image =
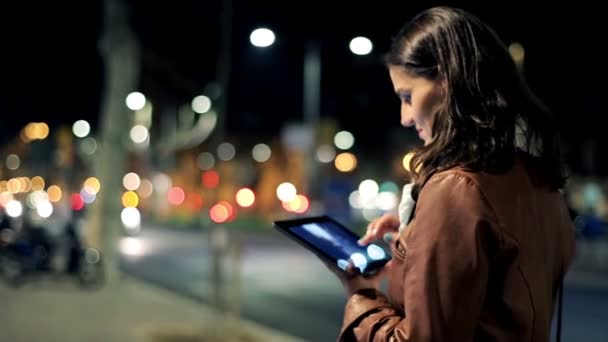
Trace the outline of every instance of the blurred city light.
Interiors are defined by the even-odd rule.
[[[210,98],[204,95],[199,95],[194,98],[192,102],[192,108],[194,112],[201,114],[208,112],[211,108],[212,104]]]
[[[148,130],[145,126],[141,125],[136,125],[130,129],[130,139],[134,142],[138,144],[140,144],[146,142],[149,136],[149,134]]]
[[[236,208],[229,202],[224,200],[217,203],[227,208],[228,212],[228,219],[226,220],[230,221],[233,220],[236,216]]]
[[[172,185],[172,181],[170,177],[167,175],[162,173],[158,173],[153,177],[153,181],[154,189],[161,193],[165,193],[170,189]]]
[[[11,170],[17,170],[20,166],[20,157],[15,154],[11,154],[7,156],[6,161],[6,167]]]
[[[346,131],[341,131],[335,134],[334,141],[335,146],[339,148],[339,149],[346,150],[350,149],[354,144],[354,137],[350,132]]]
[[[297,194],[297,192],[296,188],[293,184],[288,182],[283,182],[285,183],[282,183],[277,187],[276,192],[278,199],[282,201],[283,202],[289,202],[295,198]]]
[[[320,162],[325,163],[329,163],[333,161],[335,157],[336,153],[335,149],[332,146],[325,144],[318,146],[316,153],[317,158]]]
[[[151,181],[147,179],[142,179],[140,185],[137,190],[137,192],[141,198],[147,198],[151,196],[153,192],[153,185]]]
[[[224,205],[220,203],[218,203],[211,207],[209,213],[211,220],[215,222],[216,223],[222,223],[227,221],[229,217],[229,208],[228,208]]]
[[[39,133],[38,135],[38,139],[42,140],[46,138],[49,134],[50,130],[48,125],[45,123],[43,122],[38,124]]]
[[[86,179],[83,185],[90,190],[93,194],[97,194],[100,190],[101,186],[100,181],[95,177],[90,177]]]
[[[140,227],[141,222],[141,217],[140,213],[138,209],[134,207],[125,207],[121,212],[121,220],[124,226],[131,229]]]
[[[138,189],[141,183],[141,181],[139,175],[133,172],[131,172],[126,174],[123,178],[123,185],[125,189],[129,190],[134,191]]]
[[[261,143],[255,145],[252,150],[252,156],[254,160],[261,163],[266,161],[270,159],[271,155],[271,150],[269,146],[265,144]]]
[[[28,192],[32,190],[32,182],[29,178],[25,177],[20,177],[18,178],[19,182],[20,186],[19,185],[20,191],[21,192]],[[41,190],[44,188],[44,184],[43,183],[42,188],[37,188],[33,190]]]
[[[511,55],[516,64],[520,65],[523,63],[525,55],[525,51],[523,46],[520,43],[516,42],[511,43],[508,48]]]
[[[175,206],[181,205],[184,202],[185,198],[185,193],[183,189],[179,187],[173,187],[168,191],[167,196],[169,203]]]
[[[234,145],[230,143],[226,142],[220,144],[217,149],[218,158],[221,160],[226,161],[232,160],[235,156],[236,153]]]
[[[0,182],[0,193],[3,192],[8,191],[8,182],[9,181],[3,180],[1,181]]]
[[[236,217],[236,212],[234,207],[229,202],[225,201],[221,201],[216,204],[210,208],[209,214],[211,219],[216,223],[223,223],[231,220]]]
[[[236,194],[236,203],[242,207],[249,207],[253,205],[255,201],[255,195],[253,191],[251,189],[247,188],[243,188],[239,190],[238,190]]]
[[[9,180],[7,184],[7,190],[11,193],[15,194],[21,192],[22,190],[22,185],[18,178],[13,178]]]
[[[351,52],[357,55],[366,55],[372,52],[373,46],[372,42],[367,38],[365,37],[356,37],[351,40],[349,46]]]
[[[26,142],[39,139],[40,140],[45,139],[49,134],[49,128],[47,124],[42,122],[43,123],[36,123],[32,122],[28,123],[22,132],[22,139]]]
[[[45,182],[43,178],[39,176],[36,176],[31,179],[31,189],[32,191],[36,191],[43,190],[45,187]]]
[[[291,200],[289,201],[284,201],[283,200],[282,205],[284,209],[290,212],[294,212],[300,214],[304,213],[309,207],[309,201],[307,197],[301,194],[296,196]]]
[[[0,192],[0,206],[5,207],[6,207],[7,203],[8,203],[13,200],[14,200],[14,196],[10,193],[6,192]]]
[[[23,131],[26,139],[26,142],[37,139],[37,134],[38,134],[36,130],[37,123],[29,123],[24,127]]]
[[[97,147],[97,143],[95,139],[92,137],[88,137],[80,141],[80,151],[85,154],[88,155],[93,155],[96,151]]]
[[[46,218],[50,217],[53,212],[53,207],[51,203],[47,200],[42,200],[44,201],[39,202],[36,207],[37,214],[42,218]]]
[[[75,136],[80,138],[84,138],[88,136],[90,132],[90,126],[88,122],[84,120],[79,120],[74,123],[72,127],[72,131]]]
[[[187,204],[193,211],[197,212],[202,208],[204,203],[202,195],[198,193],[190,193],[189,195],[188,193],[186,200]]]
[[[409,152],[404,156],[402,160],[402,164],[404,168],[407,172],[410,172],[410,163],[414,154],[413,152]]]
[[[274,32],[269,29],[265,28],[258,28],[253,31],[250,35],[250,40],[251,44],[257,47],[267,47],[273,44],[275,40],[275,36]]]
[[[71,208],[76,211],[82,210],[84,206],[84,201],[79,193],[75,193],[71,195]]]
[[[214,188],[218,186],[219,184],[219,175],[216,171],[212,170],[210,170],[202,173],[202,183],[204,187],[209,188]]]
[[[9,217],[16,218],[21,216],[23,211],[23,208],[22,203],[16,200],[12,200],[7,203],[5,208],[6,212],[6,213]]]
[[[80,195],[84,203],[89,204],[93,203],[96,199],[96,194],[92,188],[85,186],[80,190]]]
[[[202,170],[208,170],[212,168],[215,164],[215,158],[213,154],[209,152],[203,152],[198,155],[197,160],[198,167]]]
[[[379,189],[380,192],[389,192],[398,193],[401,191],[400,190],[397,184],[393,182],[389,181],[384,181],[386,182],[381,183]]]
[[[379,187],[376,181],[369,179],[365,179],[367,180],[362,181],[359,186],[358,189],[361,196],[364,202],[366,202],[366,199],[370,198],[374,198],[378,195],[379,189]]]
[[[146,102],[146,98],[142,93],[138,92],[131,92],[126,98],[126,104],[128,108],[135,111],[135,110],[139,110],[143,108]]]
[[[339,171],[344,172],[348,172],[352,171],[356,168],[357,164],[357,160],[355,156],[351,153],[346,152],[340,154],[335,158],[334,162],[335,166]]]
[[[390,211],[396,208],[398,203],[398,199],[396,194],[392,192],[380,192],[377,196],[375,200],[375,204],[378,209],[385,211]]]
[[[121,202],[123,206],[123,207],[128,208],[130,207],[135,208],[137,207],[139,203],[139,199],[137,194],[133,191],[128,191],[124,192],[121,198]]]
[[[48,195],[46,192],[42,191],[34,191],[29,194],[26,198],[26,202],[27,206],[33,209],[36,209],[41,202],[48,201]]]
[[[60,201],[62,197],[62,191],[60,187],[56,185],[51,185],[47,190],[48,198],[50,202],[56,203]]]
[[[356,209],[361,209],[363,206],[362,199],[361,201],[361,196],[359,192],[359,190],[354,190],[356,191],[351,192],[348,198],[349,205],[353,208]]]

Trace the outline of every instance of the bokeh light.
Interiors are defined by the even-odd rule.
[[[175,206],[181,205],[184,202],[185,198],[185,194],[184,190],[180,187],[173,187],[168,191],[167,196],[169,203]]]
[[[250,207],[254,204],[255,200],[255,195],[253,191],[251,189],[247,188],[243,188],[239,190],[238,190],[236,194],[236,203],[242,207]]]
[[[48,198],[50,202],[56,203],[60,201],[62,197],[62,191],[60,187],[56,185],[51,185],[47,190]]]
[[[250,35],[250,40],[251,44],[257,47],[267,47],[273,44],[275,40],[275,36],[274,32],[269,29],[265,28],[258,28],[253,31]]]
[[[216,171],[212,170],[210,170],[202,173],[202,183],[204,187],[209,188],[214,188],[218,186],[219,184],[219,175]]]
[[[135,208],[138,206],[139,202],[139,198],[137,194],[133,191],[127,191],[125,192],[124,192],[121,198],[122,205],[126,208]]]
[[[210,98],[204,95],[199,95],[194,98],[192,102],[192,108],[194,112],[201,114],[208,112],[211,108],[212,104]]]
[[[278,199],[282,201],[283,202],[288,202],[295,198],[297,194],[297,190],[295,186],[291,183],[287,182],[283,182],[285,183],[282,183],[277,187],[276,192]]]
[[[354,141],[354,137],[351,132],[345,131],[341,131],[335,134],[334,141],[335,146],[342,150],[347,150],[351,148],[354,144],[355,140]]]
[[[357,55],[365,55],[370,54],[373,49],[373,45],[369,38],[363,37],[356,37],[351,40],[349,44],[349,49],[350,47],[351,52]]]
[[[266,161],[270,159],[271,155],[271,150],[269,146],[265,144],[261,143],[255,145],[252,150],[252,156],[254,160],[261,163]]]
[[[39,191],[44,189],[45,187],[45,182],[43,178],[39,176],[36,176],[31,179],[31,190],[34,191]]]
[[[74,123],[72,127],[72,131],[75,136],[80,138],[84,138],[88,136],[90,132],[90,124],[85,120],[79,120]]]
[[[84,183],[84,187],[88,188],[93,194],[97,194],[100,190],[101,186],[100,181],[95,177],[90,177],[86,179]]]
[[[353,153],[344,152],[335,157],[334,163],[336,168],[337,169],[342,172],[348,172],[352,171],[356,168],[357,164],[357,160]]]
[[[134,110],[139,110],[143,108],[146,102],[146,98],[142,93],[138,92],[131,92],[126,98],[126,104],[129,109]]]
[[[141,181],[139,175],[133,172],[131,172],[126,174],[123,178],[123,185],[125,189],[133,191],[137,190],[139,188]]]

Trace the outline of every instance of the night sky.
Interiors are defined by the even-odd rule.
[[[267,138],[277,134],[286,122],[302,120],[302,70],[304,47],[308,40],[320,41],[322,52],[322,117],[334,117],[341,128],[353,131],[359,143],[371,151],[387,144],[387,132],[399,131],[399,104],[391,89],[387,72],[379,62],[381,54],[386,51],[390,37],[409,18],[422,9],[439,4],[455,5],[469,10],[491,24],[506,42],[518,41],[525,47],[525,73],[533,89],[554,111],[560,121],[564,140],[570,148],[571,163],[580,164],[577,150],[586,140],[594,141],[599,151],[608,145],[603,123],[605,114],[604,99],[607,53],[599,50],[605,42],[602,25],[607,21],[597,5],[586,5],[581,2],[544,5],[531,9],[529,1],[501,1],[475,5],[471,2],[395,1],[337,2],[321,1],[234,1],[233,60],[229,93],[227,135]],[[63,2],[25,1],[1,7],[0,38],[2,43],[0,89],[1,143],[9,142],[28,121],[45,121],[51,125],[70,124],[79,119],[88,119],[96,129],[105,68],[97,47],[102,21],[101,1]],[[215,79],[219,37],[221,1],[157,1],[129,0],[130,22],[140,41],[142,52],[142,70],[139,90],[157,104],[174,108],[204,92],[206,86]],[[277,36],[276,44],[266,49],[255,48],[249,44],[249,32],[259,26],[271,27]],[[374,42],[374,52],[367,56],[353,56],[348,49],[348,40],[358,35],[365,35]],[[606,162],[598,158],[596,166],[608,173]]]

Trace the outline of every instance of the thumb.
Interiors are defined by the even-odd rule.
[[[383,239],[386,243],[391,244],[396,238],[398,234],[397,232],[388,232],[383,235]]]

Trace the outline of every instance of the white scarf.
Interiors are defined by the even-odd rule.
[[[403,186],[401,201],[398,208],[398,212],[400,221],[399,231],[401,231],[406,228],[406,227],[409,222],[411,215],[416,203],[413,199],[411,195],[412,188],[415,183],[409,183]]]

